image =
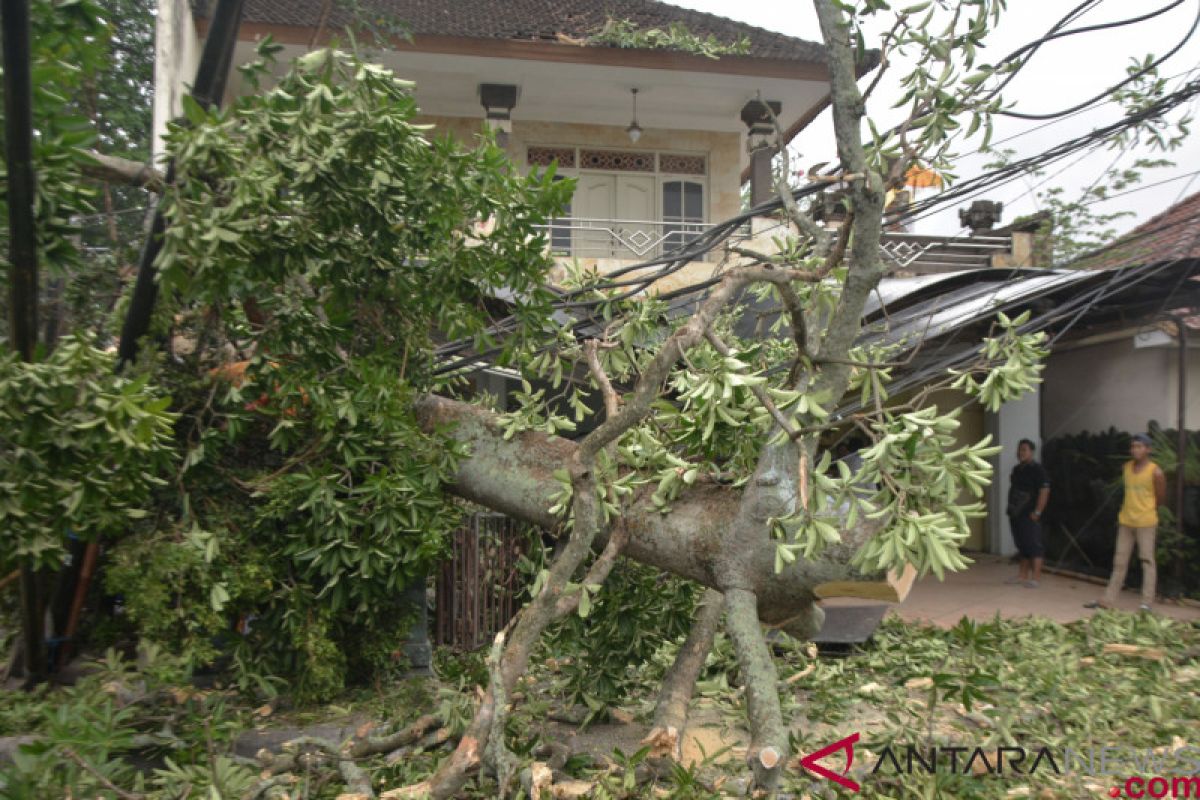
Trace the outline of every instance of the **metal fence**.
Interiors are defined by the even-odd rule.
[[[476,513],[468,517],[466,523],[454,533],[451,557],[441,564],[436,583],[436,606],[434,636],[436,645],[464,649],[474,649],[486,645],[515,615],[520,607],[518,598],[524,586],[519,569],[519,560],[527,551],[530,540],[530,527],[499,513]]]
[[[536,227],[546,233],[552,256],[637,261],[653,259],[682,248],[714,226],[710,224],[686,220],[672,221],[562,217]],[[968,236],[932,236],[890,231],[884,233],[880,246],[881,257],[889,271],[911,271],[919,274],[991,267],[995,256],[1011,253],[1013,247],[1011,234],[992,234],[985,232]],[[730,241],[746,240],[752,237],[748,224],[735,232]],[[782,228],[775,235],[787,232]]]
[[[692,221],[663,221],[616,219],[597,219],[571,217],[554,219],[550,224],[536,226],[547,233],[552,254],[582,258],[609,258],[634,261],[653,258],[682,247],[713,226],[709,224]]]

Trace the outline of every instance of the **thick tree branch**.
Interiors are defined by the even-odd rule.
[[[610,536],[602,551],[594,562],[581,582],[583,586],[603,584],[606,580],[622,551],[629,540],[629,533],[625,526],[618,524]],[[575,612],[581,600],[580,593],[586,589],[581,588],[580,592],[569,593],[560,597],[556,606],[556,617],[561,618]]]
[[[641,371],[633,392],[624,406],[615,414],[610,416],[582,440],[577,457],[582,463],[589,463],[604,446],[615,441],[625,432],[637,424],[649,413],[674,365],[684,353],[698,342],[716,318],[721,309],[736,297],[740,289],[756,278],[751,276],[757,271],[771,272],[765,268],[753,267],[738,267],[726,274],[687,322],[666,339],[653,358]]]
[[[753,770],[758,786],[770,792],[774,789],[788,750],[788,739],[782,716],[777,687],[778,677],[770,650],[766,642],[756,612],[756,601],[753,593],[743,589],[731,589],[725,593],[726,614],[726,626],[736,650],[745,691],[747,710],[751,731],[751,743],[747,753],[747,760]]]
[[[652,503],[649,491],[639,492],[622,514],[622,525],[628,528],[630,539],[623,552],[626,557],[713,588],[722,589],[722,575],[736,559],[746,584],[756,587],[762,621],[776,625],[810,612],[814,598],[813,588],[825,582],[864,582],[875,585],[886,580],[882,572],[861,572],[849,565],[854,553],[874,531],[873,524],[862,523],[843,533],[843,544],[827,548],[817,560],[798,559],[778,574],[774,568],[774,544],[763,527],[756,527],[747,541],[738,540],[732,531],[745,490],[699,481],[682,492],[665,515]],[[558,523],[556,517],[548,512],[561,485],[554,475],[555,469],[571,462],[577,442],[528,430],[506,440],[497,415],[478,406],[429,395],[417,404],[418,419],[425,430],[450,430],[453,438],[470,449],[471,456],[461,460],[450,491],[475,503],[550,530]],[[807,621],[797,635],[812,635]],[[795,472],[798,463],[794,458],[786,468]]]
[[[797,350],[797,357],[789,376],[788,385],[794,385],[801,358],[808,355],[808,336],[802,301],[791,284],[793,280],[809,283],[819,282],[828,276],[838,262],[830,260],[823,268],[815,270],[795,270],[780,266],[781,260],[777,257],[765,254],[739,246],[728,246],[728,250],[733,253],[757,262],[766,270],[755,273],[755,280],[772,283],[779,293],[788,316]],[[748,265],[742,269],[751,269]]]
[[[476,716],[454,751],[429,781],[429,794],[437,800],[460,796],[468,778],[481,765],[483,753],[488,750],[490,737],[503,734],[497,727],[498,699],[511,695],[518,679],[527,670],[530,658],[544,629],[558,619],[558,603],[576,570],[590,551],[591,545],[601,526],[593,471],[580,460],[581,448],[575,450],[569,462],[574,493],[572,509],[573,527],[566,545],[555,559],[542,589],[516,616],[511,637],[500,662],[499,683],[488,689],[476,712]]]
[[[864,108],[855,73],[854,49],[850,40],[849,27],[841,7],[832,0],[813,0],[828,53],[835,136],[842,170],[858,176],[850,184],[853,219],[848,220],[851,256],[850,267],[836,308],[819,348],[818,357],[845,360],[860,329],[862,308],[884,272],[879,253],[884,195],[882,181],[879,175],[869,170],[866,152],[863,146],[861,127]],[[818,387],[838,399],[846,391],[851,367],[843,364],[833,364],[820,372]]]
[[[81,168],[84,175],[105,182],[138,187],[160,194],[165,184],[165,176],[151,164],[104,154],[91,150],[82,152],[90,161],[84,163]]]
[[[489,679],[489,687],[494,696],[495,715],[485,754],[495,773],[500,796],[507,796],[512,779],[516,771],[516,764],[512,752],[508,749],[504,738],[509,702],[501,669],[501,662],[504,646],[505,632],[501,631],[496,636],[488,657]]]
[[[688,709],[698,678],[713,644],[714,639],[724,608],[724,599],[722,593],[707,588],[698,606],[689,632],[672,665],[664,676],[654,715],[652,729],[642,742],[652,747],[652,755],[656,757],[668,757],[681,760]]]
[[[350,754],[353,758],[358,759],[378,754],[391,752],[401,747],[409,745],[419,740],[434,727],[438,726],[440,722],[437,717],[426,715],[419,718],[405,729],[389,735],[377,737],[365,737],[355,740],[350,747]]]
[[[828,269],[832,270],[837,268],[843,261],[853,228],[853,224],[855,216],[854,211],[850,210],[839,228],[837,238],[828,258]]]
[[[511,637],[472,724],[452,755],[430,780],[430,793],[439,800],[459,795],[469,775],[480,766],[483,753],[492,753],[502,780],[508,777],[503,743],[491,741],[493,737],[503,737],[504,703],[527,668],[530,657],[545,628],[572,611],[579,603],[579,592],[567,593],[571,579],[605,526],[602,507],[597,496],[595,458],[602,448],[639,422],[647,412],[664,377],[651,384],[655,379],[644,372],[638,382],[634,402],[610,414],[602,425],[585,436],[566,461],[572,484],[571,530],[566,545],[555,558],[542,589],[517,615]],[[612,537],[598,562],[597,583],[605,578],[623,544],[619,537]],[[607,382],[596,353],[597,343],[593,340],[585,344],[590,367],[593,363],[600,382]],[[616,407],[616,396],[609,384],[606,405]],[[503,644],[503,637],[497,637],[497,649]]]
[[[606,419],[615,416],[619,409],[620,399],[613,387],[599,360],[598,351],[599,344],[597,340],[591,339],[584,343],[584,350],[590,373],[596,382],[601,392],[606,412]]]
[[[797,351],[796,356],[797,360],[808,355],[808,336],[802,301],[790,283],[780,283],[776,285],[789,318]],[[789,385],[794,385],[795,379],[789,380]]]

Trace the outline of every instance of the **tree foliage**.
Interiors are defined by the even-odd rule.
[[[0,355],[0,528],[3,532],[5,562],[12,558],[39,568],[57,568],[62,564],[68,532],[86,540],[120,532],[133,521],[147,516],[151,489],[164,483],[160,475],[172,460],[171,428],[175,417],[166,410],[172,400],[148,385],[148,377],[133,379],[113,375],[113,358],[78,337],[64,342],[47,360],[29,365],[11,354]]]
[[[606,45],[624,48],[657,49],[675,50],[715,59],[723,55],[743,55],[749,52],[750,42],[748,37],[743,36],[731,42],[722,41],[712,34],[702,36],[693,32],[681,23],[673,23],[664,28],[644,28],[629,20],[610,17],[600,29],[588,36],[585,41],[591,45]]]
[[[547,262],[534,227],[557,209],[567,191],[547,176],[527,180],[510,172],[503,152],[486,139],[473,150],[416,126],[411,86],[384,69],[343,53],[322,49],[300,60],[275,86],[212,115],[189,103],[186,123],[172,127],[168,139],[179,177],[163,202],[170,223],[159,264],[163,301],[158,314],[160,335],[172,337],[179,360],[161,373],[189,401],[184,410],[186,460],[176,488],[182,508],[171,533],[149,528],[121,546],[109,585],[130,585],[130,609],[146,634],[183,646],[201,662],[213,658],[212,638],[226,628],[231,612],[250,621],[236,651],[259,672],[291,676],[301,697],[326,697],[349,676],[364,677],[392,670],[407,616],[399,595],[444,553],[445,534],[458,523],[458,509],[441,491],[465,451],[442,433],[424,431],[414,422],[413,398],[437,385],[431,363],[435,335],[485,336],[490,308],[505,292],[520,311],[526,337],[538,334],[548,314]],[[184,606],[173,604],[179,585],[191,587]],[[170,538],[183,546],[163,550]]]
[[[31,60],[33,124],[33,147],[36,193],[34,212],[37,223],[39,264],[55,276],[61,276],[81,262],[75,238],[80,229],[73,218],[92,210],[95,191],[79,180],[81,164],[88,158],[79,149],[93,146],[97,135],[81,99],[90,76],[104,71],[109,29],[103,24],[98,6],[89,0],[62,3],[51,0],[34,0],[31,5]],[[6,174],[0,178],[0,238],[5,268],[8,262],[8,195]],[[8,291],[4,291],[0,304],[5,332],[8,319]],[[3,283],[7,287],[7,268]]]

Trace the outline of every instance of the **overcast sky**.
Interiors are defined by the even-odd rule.
[[[1167,52],[1187,32],[1200,12],[1200,0],[1188,0],[1161,17],[1129,27],[1089,33],[1053,42],[1042,48],[1005,92],[1006,99],[1016,100],[1018,110],[1033,113],[1056,111],[1092,96],[1121,79],[1131,58]],[[1116,161],[1117,167],[1130,165],[1140,157],[1154,157],[1144,148],[1125,152],[1098,150],[1069,165],[1078,155],[1049,168],[1044,178],[1022,180],[989,190],[984,197],[1005,202],[1003,222],[1039,210],[1036,192],[1058,184],[1074,199]],[[1142,185],[1170,181],[1098,204],[1097,209],[1134,212],[1134,216],[1113,223],[1122,232],[1200,189],[1200,177],[1188,174],[1200,170],[1200,135],[1193,134],[1182,148],[1167,156],[1177,165],[1146,172]],[[756,0],[671,0],[674,4],[721,15],[793,36],[818,41],[821,35],[809,0]],[[1001,146],[1015,148],[1019,157],[1032,154],[1120,118],[1119,108],[1110,103],[1033,131],[1038,123],[998,118],[994,142],[1017,136]],[[990,38],[983,61],[996,60],[1022,44],[1041,35],[1079,0],[1011,0],[1003,21]],[[801,167],[832,159],[834,147],[828,111],[797,137],[793,147],[802,154]],[[1162,1],[1107,0],[1070,27],[1090,25],[1137,15],[1169,3]],[[1200,38],[1198,34],[1159,69],[1162,77],[1175,76],[1172,87],[1200,73]],[[960,231],[955,207],[918,223],[915,232],[949,234]],[[876,119],[887,121],[888,93],[911,65],[895,62],[875,98]],[[981,171],[984,160],[970,154],[962,159],[959,174],[967,178]],[[1190,111],[1200,111],[1200,103],[1193,99]],[[936,190],[922,190],[920,198]],[[1043,187],[1034,185],[1048,177]]]

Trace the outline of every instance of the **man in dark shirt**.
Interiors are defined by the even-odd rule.
[[[1011,584],[1022,583],[1028,588],[1038,588],[1044,559],[1044,550],[1040,520],[1049,498],[1049,480],[1044,468],[1034,460],[1035,445],[1030,439],[1021,439],[1018,448],[1018,463],[1011,472],[1007,511],[1014,540],[1020,556],[1019,576],[1006,581]]]

